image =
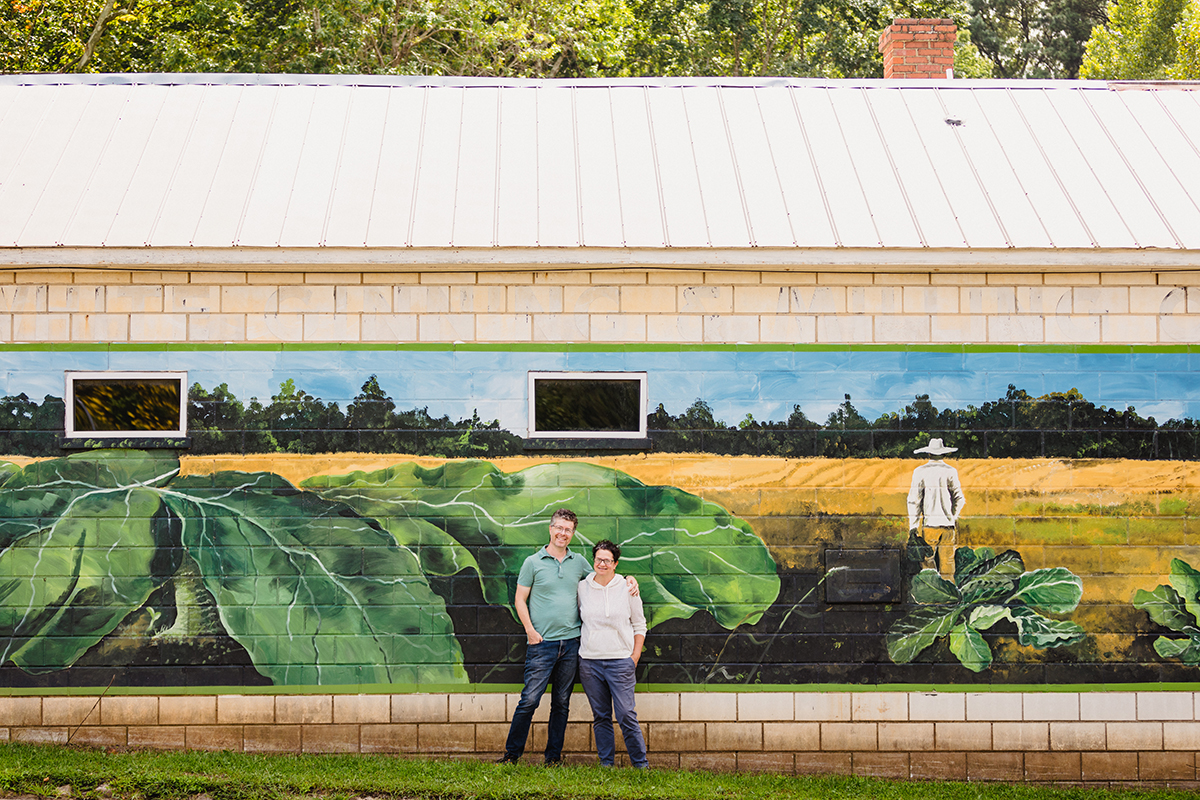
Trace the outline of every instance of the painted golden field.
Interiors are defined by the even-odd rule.
[[[1084,603],[1125,603],[1136,588],[1151,588],[1165,577],[1170,559],[1179,557],[1200,567],[1200,463],[1175,461],[1020,459],[949,460],[958,470],[968,500],[958,533],[958,545],[1019,550],[1028,569],[1062,565],[1084,578]],[[908,535],[906,497],[916,459],[803,459],[666,454],[589,458],[585,461],[623,471],[649,485],[673,485],[720,504],[751,523],[784,567],[806,571],[819,569],[821,548],[832,543],[861,547],[903,543]],[[314,474],[377,470],[406,460],[433,467],[443,460],[381,454],[269,455],[184,457],[183,474],[201,474],[221,470],[272,471],[295,483]],[[564,459],[548,457],[495,458],[496,467],[508,472]]]

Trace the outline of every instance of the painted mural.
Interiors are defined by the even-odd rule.
[[[432,686],[519,683],[525,640],[511,607],[519,563],[544,542],[548,514],[564,505],[580,513],[578,548],[607,537],[623,546],[622,570],[640,578],[651,626],[638,679],[645,684],[1050,684],[1192,682],[1200,659],[1200,431],[1200,389],[1187,348],[738,348],[230,347],[112,346],[83,350],[13,347],[5,352],[0,418],[0,687],[208,686]],[[188,370],[190,445],[62,449],[63,371],[131,368]],[[545,369],[647,371],[650,445],[633,453],[585,443],[567,452],[526,450],[526,372]]]

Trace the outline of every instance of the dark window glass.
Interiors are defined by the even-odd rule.
[[[74,380],[73,385],[73,408],[74,428],[76,432],[147,431],[175,432],[180,429],[181,385],[180,380],[131,378],[106,380]]]
[[[628,432],[636,434],[640,431],[640,380],[539,379],[534,380],[534,397],[536,432]]]

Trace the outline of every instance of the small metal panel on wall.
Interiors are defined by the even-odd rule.
[[[827,603],[897,603],[902,599],[903,581],[900,550],[894,548],[846,549],[829,547],[824,550],[823,559],[825,570],[825,599]]]

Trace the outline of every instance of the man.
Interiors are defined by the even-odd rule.
[[[932,458],[914,470],[907,502],[911,543],[915,540],[930,550],[933,557],[933,568],[938,569],[944,577],[952,578],[954,571],[954,553],[956,545],[956,523],[965,505],[965,497],[956,469],[943,461],[945,455],[956,452],[957,448],[945,446],[941,438],[932,438],[928,446],[914,450],[915,454],[928,453]],[[935,534],[937,538],[930,547],[928,542]],[[925,536],[918,532],[919,526],[924,528]]]
[[[565,507],[554,512],[549,525],[550,543],[525,560],[519,574],[514,607],[528,637],[523,689],[511,723],[504,754],[498,763],[517,763],[523,754],[533,716],[547,687],[551,685],[551,707],[548,736],[544,757],[546,765],[560,764],[569,710],[569,702],[578,666],[581,624],[578,608],[578,585],[591,571],[591,561],[568,549],[576,530],[577,516]],[[630,595],[638,595],[637,582],[632,576],[628,581]]]

